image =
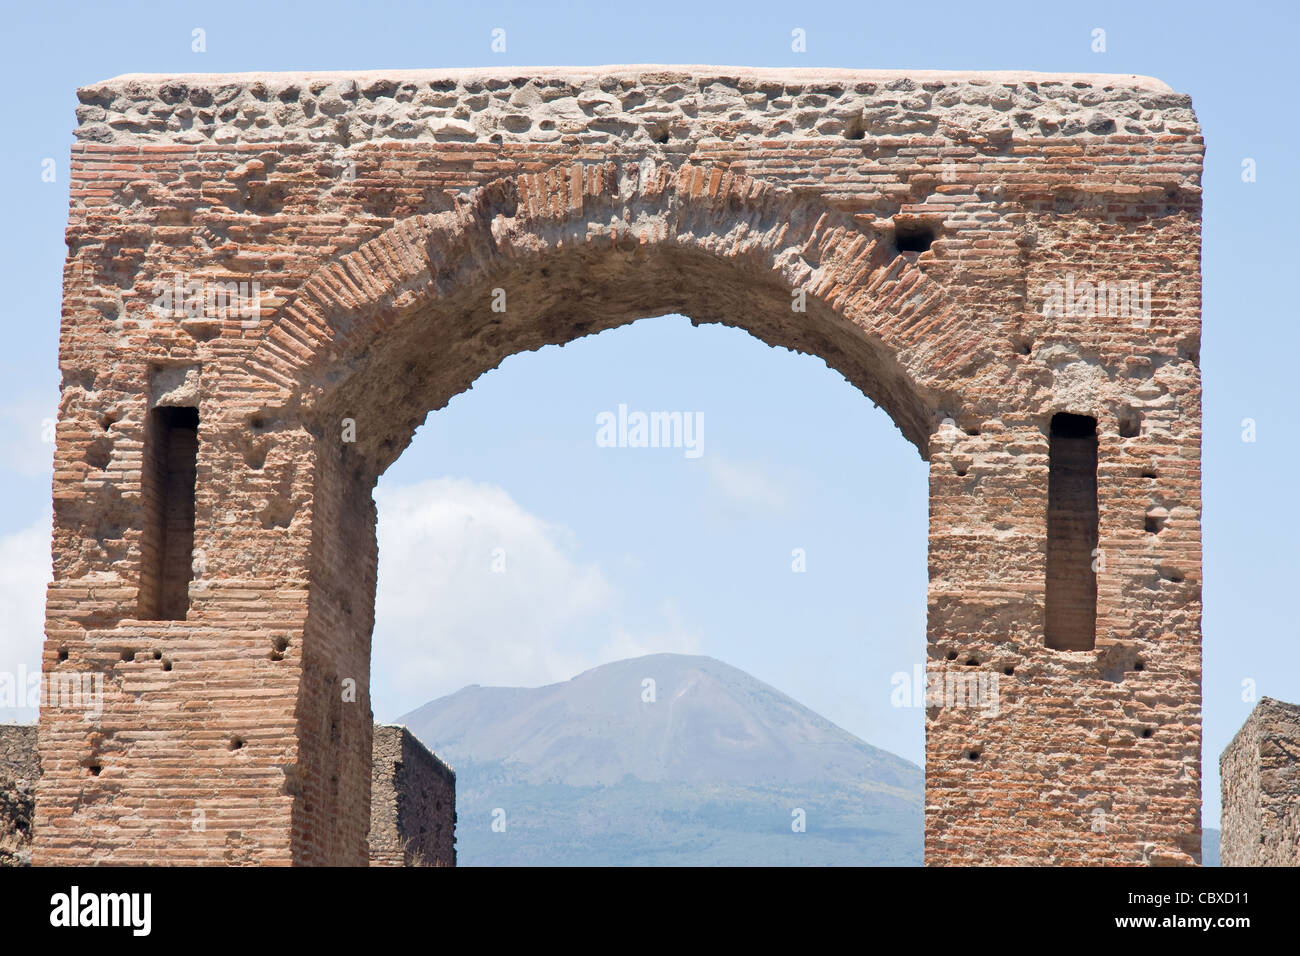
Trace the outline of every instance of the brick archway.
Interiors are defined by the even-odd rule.
[[[36,861],[364,863],[370,766],[369,655],[377,561],[371,489],[426,415],[509,355],[665,312],[742,327],[765,341],[818,355],[881,405],[931,464],[927,668],[941,694],[927,710],[926,862],[1192,862],[1199,847],[1199,139],[1187,100],[1144,78],[988,74],[726,73],[633,70],[511,77],[471,73],[355,77],[126,78],[83,90],[60,361],[65,375],[56,460],[55,576],[47,611],[46,674],[102,674],[104,711],[95,722],[56,706],[42,709]],[[207,304],[158,314],[157,291],[178,276],[204,284],[260,281],[258,307],[235,316]],[[1155,282],[1140,316],[1059,307],[1077,282]],[[193,577],[175,558],[190,482]],[[190,455],[192,475],[170,468]]]
[[[262,339],[247,363],[263,420],[301,420],[316,438],[311,504],[338,518],[314,525],[308,578],[315,594],[303,629],[305,675],[298,702],[323,715],[346,675],[367,686],[378,558],[371,490],[426,416],[512,353],[565,342],[646,316],[672,312],[737,326],[769,343],[817,354],[886,408],[925,455],[931,430],[958,405],[963,382],[951,368],[912,368],[897,360],[905,354],[917,365],[934,355],[978,355],[995,347],[950,311],[943,290],[896,250],[888,233],[865,234],[851,219],[827,206],[721,167],[604,164],[567,164],[479,186],[452,211],[400,221],[358,249],[320,267],[282,309],[263,323]],[[322,746],[307,762],[329,769],[330,778],[362,780],[371,724],[361,709],[334,708],[330,721],[344,721],[343,735],[368,742],[361,747]],[[338,860],[365,851],[355,844],[345,849],[329,844],[303,847],[303,856]],[[344,811],[333,792],[317,796],[331,820]]]

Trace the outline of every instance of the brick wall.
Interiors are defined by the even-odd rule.
[[[1221,866],[1300,866],[1300,706],[1263,697],[1220,758],[1222,805],[1221,832]]]
[[[926,860],[931,863],[1194,862],[1200,850],[1200,180],[1203,146],[1189,99],[1148,78],[1130,76],[743,70],[697,67],[119,78],[79,90],[59,359],[62,381],[53,494],[55,580],[48,594],[45,671],[102,675],[105,711],[95,727],[61,708],[43,708],[36,855],[41,862],[365,863],[370,801],[369,648],[377,561],[372,487],[425,417],[509,355],[669,311],[741,327],[770,344],[816,354],[882,406],[930,465],[927,671],[937,684],[975,674],[999,677],[997,706],[927,709]],[[1097,420],[1095,644],[1079,651],[1045,647],[1050,421],[1059,412]],[[169,404],[199,407],[193,572],[185,620],[140,620],[149,523],[142,481],[150,409]],[[209,292],[232,285],[249,293],[233,311]]]
[[[374,729],[371,799],[371,820],[368,841],[370,866],[455,866],[455,774],[403,726],[376,725]]]

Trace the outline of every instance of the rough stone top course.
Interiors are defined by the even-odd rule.
[[[1155,78],[1134,75],[995,72],[772,69],[701,66],[611,66],[607,67],[503,67],[494,69],[168,75],[129,74],[79,89],[77,139],[89,143],[186,145],[298,142],[347,146],[373,141],[647,143],[687,145],[710,140],[745,142],[822,137],[868,139],[889,136],[955,137],[979,134],[997,139],[1127,134],[1143,136],[1198,133],[1190,99]]]

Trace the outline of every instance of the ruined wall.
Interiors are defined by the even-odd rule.
[[[374,733],[371,798],[371,820],[368,841],[370,866],[455,866],[455,774],[403,726],[375,725]]]
[[[1200,847],[1200,179],[1203,147],[1189,99],[1145,77],[628,67],[610,69],[117,78],[79,90],[59,362],[63,374],[54,477],[55,579],[47,603],[46,673],[102,675],[105,711],[93,726],[69,708],[42,708],[38,861],[365,863],[370,800],[369,648],[376,562],[372,487],[426,416],[507,356],[669,311],[737,326],[769,343],[818,355],[886,410],[931,466],[927,670],[940,689],[972,675],[998,676],[998,699],[964,703],[951,695],[927,710],[926,860],[931,863],[1194,862]],[[1071,521],[1095,522],[1096,547],[1066,553],[1070,601],[1096,601],[1094,627],[1070,650],[1045,643],[1052,422],[1059,413],[1095,419],[1096,509],[1070,506]],[[181,616],[163,620],[150,589],[185,587],[186,572],[158,546],[153,492],[186,482],[146,479],[151,411],[198,408],[193,511],[167,510],[195,549]]]
[[[1222,806],[1221,829],[1221,866],[1300,866],[1300,706],[1263,697],[1220,757]]]
[[[0,866],[21,866],[30,863],[35,787],[40,775],[36,725],[0,725]]]

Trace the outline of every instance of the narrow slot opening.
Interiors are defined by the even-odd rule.
[[[1061,413],[1053,416],[1050,425],[1045,639],[1046,647],[1063,650],[1089,650],[1095,648],[1097,588],[1094,564],[1098,538],[1097,463],[1098,444],[1096,419],[1088,416]]]
[[[195,523],[195,487],[199,420],[197,408],[164,406],[151,410],[147,419],[142,481],[143,488],[144,526],[139,605],[139,617],[144,620],[185,620],[188,611]]]

